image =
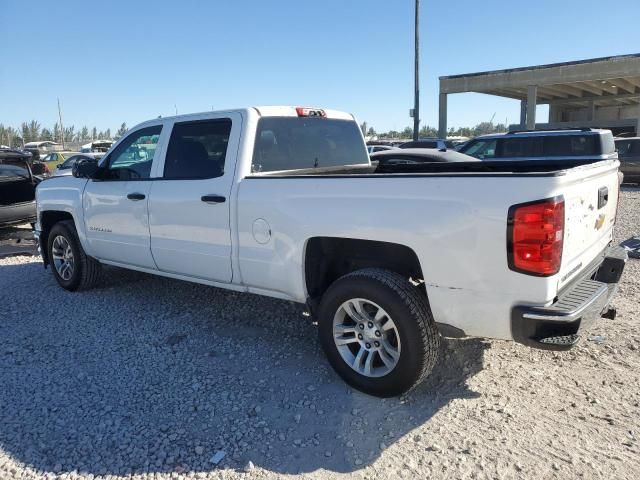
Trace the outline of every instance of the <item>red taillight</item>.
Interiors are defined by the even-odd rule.
[[[541,276],[550,276],[556,274],[560,269],[562,256],[564,232],[564,201],[562,197],[512,206],[509,210],[507,247],[509,268],[514,271]]]

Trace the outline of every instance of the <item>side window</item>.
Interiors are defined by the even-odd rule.
[[[627,156],[630,152],[631,148],[631,141],[617,141],[616,143],[616,147],[618,151],[619,156],[622,157]]]
[[[67,159],[66,159],[62,165],[63,168],[71,168],[76,161],[81,158],[78,156],[72,156]]]
[[[495,158],[496,152],[496,139],[492,140],[481,140],[477,141],[467,149],[466,149],[464,153],[471,156],[481,159]]]
[[[149,178],[158,140],[162,129],[162,125],[158,125],[137,130],[122,141],[109,157],[108,162],[108,166],[103,178],[105,180],[132,180],[145,179]]]
[[[516,137],[512,138],[507,138],[501,139],[502,149],[500,157],[505,157],[507,158],[512,157],[516,158],[529,157],[536,157],[542,155],[542,139],[538,137]]]
[[[163,179],[205,179],[219,177],[224,174],[225,159],[232,123],[231,119],[210,120],[178,123],[174,125],[166,155]]]
[[[550,136],[544,138],[544,148],[543,155],[548,156],[575,156],[600,155],[600,149],[596,142],[598,137],[594,135],[561,135],[559,136]],[[608,153],[605,149],[604,153]]]

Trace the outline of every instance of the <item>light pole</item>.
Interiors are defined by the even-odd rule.
[[[420,0],[415,0],[415,55],[414,76],[415,74],[414,83],[414,101],[413,118],[414,122],[413,133],[413,141],[418,140],[419,136],[419,125],[420,121],[419,104],[419,8]]]
[[[62,118],[61,108],[60,105],[59,96],[57,99],[58,105],[58,109],[60,125],[61,135],[61,141],[63,150],[65,149],[64,144],[65,140],[64,139],[65,133]]]

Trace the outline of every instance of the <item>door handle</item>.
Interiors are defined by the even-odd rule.
[[[201,197],[201,201],[212,204],[223,203],[227,200],[224,196],[216,195],[205,195]]]
[[[144,194],[140,193],[131,193],[127,195],[127,198],[131,200],[137,201],[145,199],[146,197]]]

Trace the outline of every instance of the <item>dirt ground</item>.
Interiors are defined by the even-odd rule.
[[[350,478],[534,479],[639,479],[640,475],[640,260],[629,260],[614,302],[618,318],[596,322],[578,347],[563,354],[536,350],[508,342],[470,339],[446,341],[443,356],[432,377],[404,398],[380,400],[352,391],[330,370],[319,347],[314,326],[294,304],[117,270],[110,271],[104,285],[90,292],[75,294],[60,290],[50,274],[31,256],[0,258],[0,478],[280,478],[297,475],[317,479]],[[615,240],[619,242],[640,231],[640,188],[623,188]]]

